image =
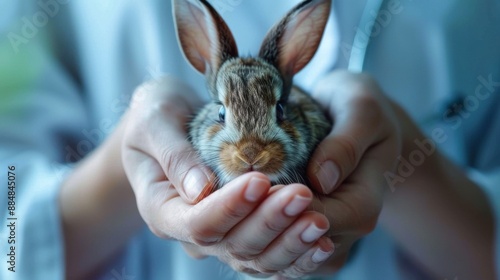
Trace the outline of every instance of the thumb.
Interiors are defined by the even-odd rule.
[[[361,143],[358,139],[363,139],[358,137],[361,133],[353,128],[347,129],[348,128],[341,129],[337,127],[318,145],[311,159],[307,170],[309,179],[314,189],[322,193],[328,194],[335,190],[346,177],[351,174],[358,164],[367,146],[365,143]]]
[[[154,117],[150,118],[143,129],[144,133],[142,137],[145,142],[145,146],[146,152],[156,159],[163,171],[166,178],[162,178],[171,182],[184,201],[191,203],[196,202],[197,199],[213,177],[212,172],[202,164],[196,151],[188,140],[186,125],[188,122],[192,113],[190,109],[179,100],[175,100],[149,109]]]
[[[163,155],[158,159],[167,178],[174,186],[178,192],[185,201],[190,203],[197,202],[213,191],[211,182],[213,181],[213,174],[208,168],[201,164],[199,158],[189,142],[182,140],[165,148],[158,154]]]
[[[202,164],[198,155],[191,144],[187,139],[186,123],[189,121],[189,114],[184,110],[180,110],[178,105],[169,104],[168,108],[163,108],[162,114],[164,114],[163,127],[162,132],[154,133],[151,145],[155,150],[153,154],[157,155],[157,160],[161,166],[167,178],[174,186],[183,199],[187,202],[192,203],[199,201],[205,196],[212,191],[210,182],[213,177],[212,172]]]
[[[313,188],[317,191],[327,194],[335,190],[354,170],[368,149],[384,139],[388,133],[385,124],[383,109],[373,92],[379,89],[361,80],[357,81],[351,74],[341,73],[334,75],[335,80],[340,76],[351,75],[351,81],[335,82],[333,86],[319,86],[313,95],[334,120],[334,125],[330,133],[318,146],[312,156],[307,169],[307,173]]]

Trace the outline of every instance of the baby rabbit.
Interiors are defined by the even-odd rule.
[[[227,182],[244,173],[251,171],[257,171],[266,174],[274,184],[308,183],[305,173],[307,164],[311,154],[316,146],[327,134],[331,128],[331,123],[311,97],[292,84],[293,76],[309,63],[320,43],[330,11],[331,0],[313,0],[303,1],[295,7],[277,24],[267,34],[262,44],[258,57],[239,57],[235,41],[226,23],[211,5],[205,0],[173,0],[173,8],[178,38],[185,56],[192,66],[206,76],[208,88],[212,101],[203,108],[189,125],[189,134],[190,140],[204,163],[212,169],[217,177],[207,193],[222,186]]]

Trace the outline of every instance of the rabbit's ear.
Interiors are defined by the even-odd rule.
[[[216,71],[224,61],[230,58],[239,56],[236,44],[232,34],[225,22],[212,6],[205,0],[194,1],[190,0],[173,0],[173,10],[177,34],[181,47],[188,61],[201,73],[206,74],[212,71]]]
[[[331,0],[309,0],[301,3],[295,7],[277,24],[268,32],[261,47],[259,56],[277,67],[280,71],[284,78],[290,78],[308,64],[314,55],[319,45],[329,16],[331,4]]]

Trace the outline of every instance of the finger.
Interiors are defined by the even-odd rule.
[[[280,274],[290,279],[300,278],[306,275],[314,272],[332,256],[335,251],[335,247],[332,241],[327,237],[321,237],[316,244],[303,254],[289,267],[280,272]]]
[[[321,102],[332,115],[335,123],[330,133],[318,146],[312,156],[308,168],[308,175],[314,189],[323,193],[331,193],[345,178],[349,176],[356,167],[367,149],[381,141],[391,133],[382,106],[373,91],[378,91],[378,87],[371,88],[372,84],[363,84],[359,82],[346,82],[331,88],[320,87],[315,94],[315,98]]]
[[[305,213],[286,231],[275,240],[257,259],[253,260],[257,269],[260,271],[269,273],[272,272],[278,272],[288,267],[298,258],[310,249],[329,229],[329,223],[325,216],[316,212],[309,211]]]
[[[322,198],[322,201],[317,200],[313,200],[311,207],[317,211],[324,212],[331,224],[331,230],[328,236],[352,235],[358,237],[364,236],[372,231],[376,225],[382,206],[384,191],[379,190],[384,183],[382,167],[379,160],[368,158],[362,161],[347,183],[342,184],[337,190],[328,196]]]
[[[149,155],[157,160],[166,176],[173,184],[183,199],[193,203],[208,184],[212,176],[211,171],[202,165],[195,151],[187,139],[186,125],[189,121],[197,102],[195,97],[188,102],[183,95],[193,91],[190,88],[172,79],[163,79],[158,82],[152,82],[140,87],[134,95],[150,95],[147,100],[142,102],[141,106],[136,106],[135,111],[141,110],[141,113],[133,112],[140,117],[131,118],[131,124],[126,135],[129,139],[124,143],[131,149],[135,149]],[[192,97],[196,95],[191,93]]]
[[[196,202],[205,189],[210,187],[210,183],[214,176],[209,168],[202,164],[197,154],[190,143],[185,140],[185,132],[167,128],[164,128],[169,131],[169,136],[164,138],[165,143],[157,145],[154,153],[164,172],[169,181],[171,181],[183,199],[192,203]],[[153,142],[159,142],[159,140]]]
[[[348,186],[342,187],[342,191],[330,196],[343,203],[337,203],[343,205],[342,210],[338,209],[332,209],[327,212],[334,217],[338,217],[334,221],[337,230],[342,231],[358,233],[359,236],[363,236],[371,232],[375,226],[382,208],[385,193],[389,190],[385,176],[387,170],[393,170],[395,163],[391,159],[396,158],[399,149],[393,148],[398,145],[399,141],[394,135],[385,140],[386,144],[376,146],[368,151],[351,178],[349,178]],[[329,212],[331,211],[341,211],[339,212]]]
[[[174,232],[176,239],[205,246],[219,242],[227,233],[231,229],[253,211],[268,193],[270,186],[270,181],[265,175],[255,172],[251,172],[243,175],[235,179],[222,188],[206,198],[199,203],[193,206],[186,204],[181,198],[175,198],[163,204],[156,217],[156,221],[164,232]]]
[[[294,222],[295,219],[308,207],[312,200],[312,192],[306,186],[298,184],[293,184],[279,189],[268,196],[256,210],[250,215],[243,222],[239,224],[226,236],[224,246],[227,251],[234,257],[241,260],[247,260],[255,258],[258,255],[277,237]]]

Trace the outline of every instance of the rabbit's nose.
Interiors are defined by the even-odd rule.
[[[254,164],[259,163],[259,165],[263,165],[266,163],[260,162],[264,157],[265,159],[265,151],[263,151],[263,147],[260,145],[256,143],[247,143],[240,148],[238,153],[237,156],[240,160],[247,164],[251,166],[256,165]]]

